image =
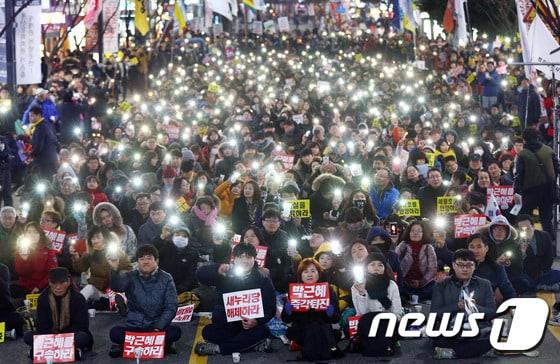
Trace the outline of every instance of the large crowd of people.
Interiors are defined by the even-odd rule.
[[[64,52],[54,60],[42,85],[18,86],[17,95],[1,90],[0,141],[0,318],[32,347],[34,334],[74,332],[78,359],[95,345],[88,323],[88,309],[119,311],[127,323],[110,328],[111,356],[122,357],[125,331],[165,332],[165,353],[175,353],[182,328],[171,323],[179,305],[196,301],[198,311],[212,311],[212,322],[202,330],[203,342],[192,343],[198,355],[229,354],[247,351],[270,351],[270,338],[281,337],[306,360],[337,359],[349,351],[369,356],[393,355],[399,348],[398,337],[368,337],[369,327],[376,314],[389,311],[400,317],[420,302],[437,314],[467,312],[472,305],[490,317],[502,301],[539,290],[560,292],[560,272],[551,268],[555,254],[553,204],[558,203],[557,176],[560,168],[552,145],[554,101],[560,90],[543,78],[528,80],[522,68],[507,65],[520,56],[516,43],[480,41],[458,48],[440,38],[436,40],[395,33],[384,27],[362,29],[358,27],[342,31],[312,31],[232,37],[224,34],[212,38],[193,33],[118,52],[97,63],[89,54]],[[222,294],[259,288],[264,316],[228,322]],[[433,340],[435,358],[479,357],[490,350],[489,334],[470,339],[442,338]],[[298,311],[287,295],[291,283],[315,284],[324,282],[330,285],[327,308]],[[24,320],[18,307],[24,306],[26,295],[39,293],[35,330],[24,333]],[[457,235],[456,215],[474,215],[477,223],[466,237]],[[358,333],[350,339],[349,317],[359,316]],[[510,191],[498,199],[492,191],[501,186]],[[257,252],[263,246],[268,248],[261,265]],[[556,310],[549,323],[560,325],[560,316]]]

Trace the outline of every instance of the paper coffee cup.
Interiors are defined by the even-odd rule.
[[[417,295],[412,295],[411,298],[411,303],[414,304],[418,304],[419,296]]]
[[[94,318],[96,314],[96,309],[88,309],[89,316],[90,318]]]
[[[239,363],[240,361],[240,353],[238,352],[234,352],[236,353],[232,353],[232,359],[233,363]]]

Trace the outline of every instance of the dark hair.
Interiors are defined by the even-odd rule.
[[[150,204],[149,210],[150,212],[155,211],[164,211],[165,209],[165,208],[164,204],[160,201],[157,201]]]
[[[136,201],[141,198],[146,198],[150,199],[151,198],[150,194],[146,193],[138,193],[135,197],[135,201]]]
[[[460,259],[474,262],[476,265],[476,260],[475,256],[473,252],[467,249],[458,249],[458,250],[454,252],[452,261],[455,262]]]
[[[170,153],[171,157],[177,157],[182,158],[182,152],[178,149],[171,149],[169,153]]]
[[[151,244],[144,244],[146,245],[142,245],[137,249],[136,256],[137,260],[145,256],[152,256],[156,259],[159,259],[159,253],[155,246]]]
[[[489,244],[489,243],[485,236],[479,233],[476,233],[472,235],[467,239],[467,247],[473,240],[480,239],[483,243],[484,245],[488,246]]]
[[[210,196],[202,196],[196,199],[195,205],[196,205],[199,209],[202,204],[206,204],[210,206],[212,210],[213,209],[216,208],[216,204],[214,199]]]
[[[410,233],[413,226],[417,225],[421,226],[421,227],[423,231],[421,243],[424,244],[428,244],[431,242],[432,238],[432,231],[429,225],[423,220],[416,220],[412,222],[411,222],[403,233],[402,240],[409,244],[410,240]]]
[[[241,196],[242,195],[245,199],[244,194],[244,189],[246,185],[250,184],[252,185],[254,190],[253,195],[253,201],[257,202],[260,201],[261,197],[261,192],[260,188],[257,183],[253,180],[248,180],[250,181],[245,182],[242,188]]]
[[[256,248],[252,245],[247,243],[241,242],[235,246],[232,251],[232,256],[234,257],[238,257],[244,254],[246,254],[249,256],[256,257],[257,255]]]
[[[30,228],[32,228],[36,230],[40,236],[39,245],[43,247],[50,247],[51,244],[50,241],[46,235],[44,231],[38,223],[34,221],[31,221],[25,225],[24,232],[25,233]]]
[[[533,128],[527,128],[523,131],[522,135],[523,139],[525,142],[538,141],[539,139],[539,134],[537,130]]]
[[[515,221],[516,221],[516,225],[517,224],[522,221],[529,221],[531,225],[534,225],[535,222],[533,217],[527,214],[522,214],[518,216]]]
[[[428,178],[429,177],[431,173],[436,172],[437,172],[441,177],[442,173],[439,169],[435,168],[431,168],[427,173]]]
[[[323,270],[318,261],[313,258],[304,258],[299,264],[297,270],[297,281],[301,283],[301,275],[304,270],[309,266],[314,265],[317,270],[319,274],[319,281],[321,281],[322,275]]]
[[[269,218],[276,218],[280,219],[281,215],[280,210],[279,212],[278,208],[269,208],[265,209],[262,215],[262,220],[265,220]]]
[[[42,107],[38,106],[33,106],[35,107],[30,108],[29,113],[32,113],[36,115],[42,115]]]
[[[260,244],[264,243],[264,237],[261,229],[255,225],[250,225],[243,230],[241,234],[241,240],[242,242],[245,235],[249,230],[253,231],[259,241]]]
[[[454,155],[450,155],[445,157],[444,158],[443,160],[444,164],[450,161],[457,161],[457,160]]]
[[[111,232],[106,228],[102,226],[99,226],[93,225],[91,229],[88,231],[87,236],[87,244],[92,247],[92,242],[91,240],[94,235],[98,234],[102,234],[104,240],[106,244],[110,241],[111,237]]]
[[[358,207],[351,207],[346,210],[344,217],[344,221],[347,223],[353,223],[363,221],[364,217],[364,216],[361,211]]]

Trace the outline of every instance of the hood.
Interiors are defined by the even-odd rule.
[[[368,242],[368,245],[374,239],[379,236],[385,241],[388,242],[392,242],[388,233],[383,227],[379,226],[374,226],[369,230],[366,241]]]
[[[483,234],[487,234],[491,240],[495,243],[495,241],[491,233],[491,228],[496,225],[502,225],[508,227],[508,234],[505,241],[513,239],[517,239],[518,235],[516,230],[510,225],[508,221],[503,215],[495,216],[490,224],[483,226],[478,231]]]
[[[312,184],[312,190],[315,191],[319,191],[319,190],[323,184],[331,184],[332,186],[336,185],[340,185],[341,187],[345,184],[345,180],[342,178],[329,173],[324,173],[315,178],[315,179]]]
[[[315,253],[313,257],[313,259],[318,260],[319,256],[324,253],[328,253],[333,254],[330,242],[325,242],[321,244]]]
[[[107,210],[112,214],[113,218],[114,225],[123,226],[123,220],[121,215],[119,211],[116,206],[111,203],[107,202],[102,202],[95,207],[93,211],[93,221],[94,225],[100,226],[101,224],[99,216],[102,210]]]

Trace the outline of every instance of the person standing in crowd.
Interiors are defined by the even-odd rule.
[[[265,352],[270,350],[269,330],[266,324],[276,314],[276,302],[274,288],[270,278],[260,272],[255,261],[256,249],[248,243],[238,243],[233,250],[233,264],[213,264],[200,267],[197,273],[198,280],[203,284],[216,287],[219,296],[218,303],[214,308],[212,314],[212,324],[205,326],[201,334],[205,341],[196,343],[195,352],[200,355],[211,355],[218,354],[227,355],[249,351]],[[249,289],[260,289],[263,308],[263,317],[256,319],[244,318],[240,321],[228,322],[221,294],[247,290]]]
[[[523,78],[520,87],[517,98],[517,109],[521,123],[525,126],[532,126],[538,123],[539,119],[541,116],[541,104],[539,96],[531,82],[528,78]]]
[[[522,207],[521,214],[532,214],[534,209],[537,208],[539,212],[539,218],[542,224],[544,230],[553,236],[552,215],[553,203],[558,202],[560,198],[557,188],[556,182],[557,176],[560,170],[558,159],[553,150],[549,146],[545,145],[540,142],[538,132],[534,129],[528,128],[523,131],[524,148],[517,155],[515,159],[514,189],[517,194],[521,195]]]
[[[491,285],[488,280],[475,276],[476,259],[474,253],[465,249],[459,249],[453,255],[453,274],[441,282],[436,284],[434,288],[430,311],[439,315],[450,313],[456,317],[457,313],[466,313],[463,323],[467,320],[472,310],[469,306],[475,305],[478,311],[487,315],[496,314],[496,305]],[[475,338],[439,338],[433,339],[436,359],[453,359],[474,358],[482,356],[492,348],[488,334],[480,334]],[[478,320],[479,325],[483,324]]]
[[[118,325],[110,329],[110,338],[113,343],[109,353],[112,358],[122,357],[123,346],[126,331],[143,332],[165,332],[165,352],[172,354],[177,353],[174,343],[181,338],[181,329],[171,324],[177,309],[177,292],[171,275],[158,267],[159,259],[159,253],[153,245],[147,244],[139,247],[137,251],[138,268],[129,272],[118,271],[121,266],[118,256],[110,255],[106,258],[111,268],[110,288],[116,292],[126,293],[128,309],[127,321],[124,326]]]
[[[30,156],[33,160],[34,165],[38,168],[40,176],[47,179],[50,179],[56,170],[58,162],[58,141],[52,121],[44,119],[42,115],[42,109],[39,107],[32,107],[29,112],[29,118],[30,124],[28,128],[28,132],[31,137],[32,150]]]
[[[24,340],[27,345],[31,347],[29,356],[32,358],[33,348],[33,335],[74,333],[75,359],[82,360],[84,351],[91,351],[94,343],[92,334],[89,329],[89,322],[88,309],[85,298],[73,288],[69,271],[63,267],[59,267],[49,270],[48,275],[49,286],[39,295],[37,306],[37,316],[36,331],[29,331],[25,333]]]

